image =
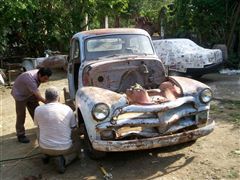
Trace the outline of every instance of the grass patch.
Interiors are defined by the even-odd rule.
[[[222,115],[227,116],[227,120],[233,122],[235,124],[240,126],[240,101],[224,100],[218,99],[213,101],[212,100],[210,112],[212,115],[217,114],[215,115],[220,116]]]
[[[240,178],[239,177],[238,171],[233,169],[232,167],[230,170],[228,170],[227,178],[234,179]]]

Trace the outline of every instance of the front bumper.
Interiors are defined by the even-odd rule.
[[[169,135],[150,138],[141,139],[133,140],[128,140],[112,141],[94,140],[92,141],[92,145],[95,150],[107,152],[131,151],[140,150],[150,149],[168,146],[179,144],[186,142],[192,141],[209,134],[214,130],[215,122],[213,121],[210,123],[203,127],[197,129],[191,130],[185,132]]]
[[[217,72],[222,66],[223,64],[221,61],[220,63],[216,63],[209,65],[204,66],[204,68],[187,68],[186,74],[193,76],[201,76],[205,74]]]

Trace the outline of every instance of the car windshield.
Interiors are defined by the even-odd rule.
[[[85,41],[85,59],[88,60],[92,60],[101,59],[104,57],[109,58],[107,57],[112,57],[130,55],[147,55],[151,54],[151,56],[154,52],[150,40],[147,36],[143,35],[135,34],[134,35],[124,34],[118,35],[120,34],[116,34],[112,35],[99,36],[91,38],[90,38]]]
[[[194,42],[190,40],[186,39],[180,39],[178,40],[174,40],[172,41],[173,47],[173,48],[177,49],[176,48],[181,50],[182,52],[189,51],[193,51],[202,50],[203,48],[199,46]]]

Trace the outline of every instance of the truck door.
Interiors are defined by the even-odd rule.
[[[77,39],[72,39],[70,47],[70,54],[68,64],[68,82],[70,97],[71,99],[75,99],[75,94],[78,88],[78,72],[80,64],[80,55],[79,40]]]

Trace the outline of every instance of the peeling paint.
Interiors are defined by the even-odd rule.
[[[125,151],[129,151],[140,150],[149,149],[162,147],[174,145],[198,139],[199,138],[207,135],[213,131],[215,124],[214,120],[212,123],[206,126],[197,129],[171,135],[161,136],[151,138],[139,139],[132,140],[114,141],[93,140],[92,143],[94,149],[101,151],[110,151],[114,152]]]
[[[129,31],[126,29],[117,29],[97,30],[81,32],[74,35],[72,42],[79,41],[81,55],[79,58],[81,65],[78,72],[72,73],[76,77],[68,75],[71,81],[69,88],[71,92],[75,91],[73,85],[78,78],[78,88],[75,99],[76,103],[76,108],[81,114],[87,131],[88,136],[93,148],[100,151],[128,151],[154,148],[168,146],[194,140],[203,136],[207,135],[213,131],[215,122],[209,120],[209,103],[204,103],[200,101],[200,96],[202,91],[209,87],[202,83],[188,78],[173,76],[167,77],[165,71],[163,63],[158,59],[154,49],[152,50],[153,54],[135,54],[131,55],[109,53],[111,57],[98,47],[100,58],[96,59],[84,59],[85,55],[85,41],[89,38],[96,40],[95,44],[101,46],[102,43],[96,43],[99,36],[104,40],[104,36],[116,38],[119,34],[118,40],[126,34],[131,38],[131,34],[148,36],[150,45],[151,43],[150,37],[145,31],[130,29]],[[142,87],[143,91],[129,91],[130,88],[137,83]],[[95,112],[93,107],[99,103],[104,104],[105,109],[99,110]],[[97,116],[93,117],[93,113],[102,113],[101,115],[108,114],[102,119],[97,119]],[[199,67],[203,67],[205,62],[196,62]],[[191,63],[186,55],[184,63]],[[74,68],[78,67],[80,63],[76,63]],[[116,42],[121,44],[122,40]],[[212,58],[209,62],[213,62]],[[126,37],[125,40],[130,40]],[[135,46],[137,45],[134,40]]]
[[[222,55],[222,51],[219,49],[207,49],[199,46],[189,39],[184,39],[178,38],[180,39],[171,39],[155,40],[154,39],[153,44],[156,50],[156,52],[158,56],[169,69],[169,70],[173,70],[186,73],[187,69],[190,68],[197,68],[195,69],[203,68],[207,65],[216,64],[222,63],[223,59]]]

